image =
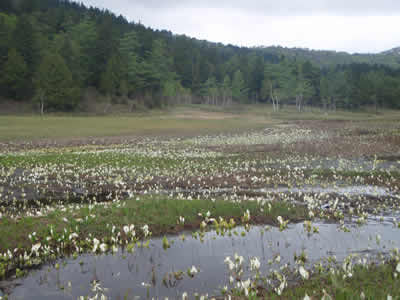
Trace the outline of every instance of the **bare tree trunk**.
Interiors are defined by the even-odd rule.
[[[273,106],[273,111],[276,112],[276,109],[274,97],[272,95],[271,99]]]
[[[134,102],[135,101],[130,101],[129,106],[129,112],[132,113],[133,112]]]
[[[273,110],[274,112],[278,111],[276,109],[276,105],[274,96],[273,92],[272,83],[270,86],[270,96],[273,106]]]
[[[300,112],[304,110],[304,106],[303,95],[300,95],[299,104],[299,112]]]
[[[299,112],[301,112],[303,108],[302,107],[302,103],[303,105],[302,101],[302,97],[303,96],[299,95]]]
[[[280,109],[280,100],[278,96],[275,96],[276,108],[278,112]]]
[[[304,110],[303,95],[300,95],[299,104],[299,112],[303,111]]]
[[[42,95],[44,94],[40,95],[40,113],[42,117],[44,114],[44,95]]]
[[[333,112],[336,112],[336,101],[334,97],[330,97],[330,101],[331,109]]]
[[[280,101],[278,96],[276,95],[272,95],[272,98],[271,98],[273,105],[273,110],[274,112],[278,112],[280,109]]]
[[[111,106],[111,103],[107,103],[107,105],[105,107],[103,112],[105,113],[103,114],[107,114]]]
[[[104,109],[103,113],[106,114],[107,114],[107,113],[111,106],[111,98],[108,94],[107,99],[107,103]]]
[[[374,94],[373,98],[375,109],[375,114],[379,113],[378,112],[378,103],[377,98]]]
[[[275,112],[276,111],[275,108],[275,104],[273,96],[272,83],[270,86],[270,96],[273,106],[273,111]]]
[[[302,94],[298,94],[297,96],[296,94],[296,108],[298,112],[304,111],[303,110],[303,96]]]
[[[327,102],[326,98],[323,98],[322,102],[323,106],[323,110],[326,115],[327,113]]]

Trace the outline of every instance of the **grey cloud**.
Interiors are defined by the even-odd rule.
[[[400,25],[400,0],[274,0],[260,1],[254,0],[232,1],[224,0],[123,0],[81,0],[84,4],[108,9],[117,14],[121,14],[131,21],[140,22],[152,28],[169,30],[177,34],[185,34],[189,36],[216,42],[228,43],[245,46],[270,45],[280,45],[290,47],[306,47],[316,49],[326,49],[353,52],[376,52],[386,50],[400,45],[400,38],[397,32]]]

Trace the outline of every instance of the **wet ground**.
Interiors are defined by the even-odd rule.
[[[250,270],[249,258],[258,257],[261,263],[260,272],[267,276],[288,264],[288,275],[297,269],[295,255],[305,252],[308,259],[305,266],[309,269],[317,262],[327,263],[327,258],[333,256],[340,262],[350,255],[369,261],[377,261],[389,254],[392,249],[400,247],[400,234],[394,223],[399,219],[400,185],[400,145],[398,135],[392,138],[370,130],[355,140],[352,132],[308,129],[301,123],[295,131],[291,128],[265,131],[236,136],[197,137],[184,140],[162,141],[141,140],[141,145],[112,146],[103,142],[100,149],[72,149],[59,151],[60,158],[68,152],[69,159],[48,158],[46,152],[3,154],[4,166],[0,166],[0,214],[22,217],[28,213],[45,214],[44,206],[61,207],[69,203],[111,202],[115,199],[126,199],[146,194],[162,194],[184,199],[223,199],[229,201],[284,201],[307,207],[313,212],[336,216],[335,223],[320,220],[312,222],[312,228],[318,228],[319,233],[309,233],[303,223],[289,225],[288,229],[282,231],[274,227],[254,226],[248,231],[240,227],[222,236],[213,231],[207,232],[201,241],[187,232],[185,242],[178,236],[168,236],[171,247],[164,251],[162,238],[152,238],[148,248],[137,248],[133,254],[120,250],[114,254],[95,255],[87,254],[74,259],[67,258],[29,273],[25,278],[0,283],[0,290],[11,292],[10,299],[68,299],[93,295],[90,284],[95,281],[109,291],[105,292],[112,299],[166,297],[181,298],[182,293],[220,295],[223,286],[234,287],[239,278],[229,283],[231,274],[224,260],[237,254],[244,257],[242,281],[254,275]],[[200,272],[189,277],[187,272],[193,265]]]
[[[247,172],[243,172],[243,168],[228,166],[223,174],[217,174],[217,170],[196,170],[189,172],[185,179],[178,176],[180,169],[186,173],[184,164],[171,171],[159,170],[132,170],[128,168],[111,168],[109,173],[104,170],[99,172],[94,168],[79,169],[69,166],[59,166],[59,170],[51,170],[55,167],[42,166],[36,166],[32,169],[18,167],[3,170],[3,176],[0,176],[0,210],[16,213],[23,208],[37,208],[43,205],[77,203],[86,203],[92,201],[102,202],[117,198],[121,199],[128,198],[135,194],[149,193],[158,194],[177,194],[181,193],[192,198],[235,195],[260,196],[266,198],[274,195],[287,194],[328,194],[353,197],[358,195],[376,197],[394,197],[398,190],[397,184],[373,175],[373,172],[393,174],[400,172],[400,162],[392,161],[357,159],[348,160],[340,159],[309,159],[303,160],[296,158],[283,160],[255,160],[254,166],[248,168]],[[345,177],[335,176],[341,172],[353,172],[357,174],[361,174],[365,177],[358,181],[350,176]],[[315,175],[319,172],[330,172],[330,175]],[[202,164],[196,161],[197,167]]]
[[[52,265],[47,265],[33,272],[23,279],[15,281],[18,285],[12,293],[10,299],[75,299],[82,295],[91,295],[90,284],[95,279],[101,286],[109,288],[107,295],[114,299],[137,296],[143,299],[155,297],[167,297],[178,298],[185,292],[192,296],[196,292],[200,294],[219,295],[225,285],[230,286],[228,266],[223,262],[227,256],[233,257],[235,253],[244,257],[244,280],[251,275],[249,258],[258,257],[261,263],[260,273],[266,275],[286,264],[290,267],[295,268],[295,256],[303,252],[307,255],[307,268],[320,261],[326,263],[326,258],[334,256],[339,263],[351,254],[359,259],[366,258],[369,262],[379,259],[378,254],[389,254],[390,250],[400,246],[400,237],[399,230],[393,226],[393,216],[386,216],[383,220],[370,219],[366,225],[359,226],[354,223],[346,223],[351,232],[343,232],[337,224],[316,223],[312,225],[319,228],[319,233],[309,234],[301,224],[290,225],[288,229],[281,232],[278,228],[265,229],[263,225],[252,227],[248,232],[243,228],[239,227],[235,229],[240,235],[222,236],[213,231],[206,233],[203,241],[194,238],[187,232],[187,239],[183,242],[179,236],[168,236],[171,247],[165,251],[162,246],[162,239],[152,239],[148,248],[137,248],[133,254],[120,251],[113,255],[84,255],[77,258],[57,261],[60,266],[58,270]],[[185,272],[194,265],[199,271],[192,279]],[[175,278],[172,274],[180,270],[184,272],[182,279]],[[240,232],[246,232],[246,236],[241,236]],[[280,255],[280,262],[276,260]]]

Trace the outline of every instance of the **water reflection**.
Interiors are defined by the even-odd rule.
[[[20,285],[12,292],[11,299],[75,299],[82,295],[91,295],[90,284],[93,280],[99,281],[102,286],[109,289],[107,295],[114,299],[132,299],[135,295],[142,298],[153,297],[180,298],[185,291],[190,295],[197,293],[219,294],[223,285],[229,285],[229,275],[224,260],[226,256],[233,256],[235,252],[245,257],[245,264],[249,274],[249,257],[260,257],[262,274],[267,274],[285,264],[294,265],[294,256],[304,250],[309,259],[309,264],[319,261],[334,254],[339,261],[351,253],[358,253],[371,256],[375,253],[388,251],[393,248],[400,247],[400,231],[394,227],[390,218],[386,217],[380,223],[379,218],[370,220],[367,225],[360,226],[353,224],[346,224],[352,231],[343,233],[336,224],[315,223],[319,228],[320,233],[311,235],[306,232],[302,224],[291,225],[287,230],[280,232],[276,227],[266,231],[262,225],[254,227],[243,237],[239,234],[245,229],[235,228],[239,235],[219,236],[214,231],[206,233],[203,243],[189,234],[184,242],[177,236],[169,236],[171,247],[165,251],[162,247],[162,239],[152,239],[149,249],[139,248],[132,254],[121,251],[113,255],[84,255],[75,260],[69,258],[59,262],[61,266],[59,270],[49,266],[45,266],[19,281]],[[201,271],[192,278],[185,274],[192,265]],[[273,260],[278,254],[281,258],[280,263],[269,265],[267,260]],[[181,278],[177,278],[171,274],[180,270],[185,273]],[[146,287],[141,283],[148,283],[152,287]],[[381,235],[378,243],[376,238],[377,234]]]

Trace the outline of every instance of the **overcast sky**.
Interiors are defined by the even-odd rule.
[[[400,0],[222,0],[79,0],[88,6],[95,6],[101,8],[106,8],[117,14],[121,14],[130,21],[140,22],[145,25],[157,29],[165,29],[177,34],[185,34],[189,36],[225,44],[229,43],[240,46],[265,46],[278,45],[286,47],[301,47],[305,48],[365,53],[374,53],[400,46]]]

